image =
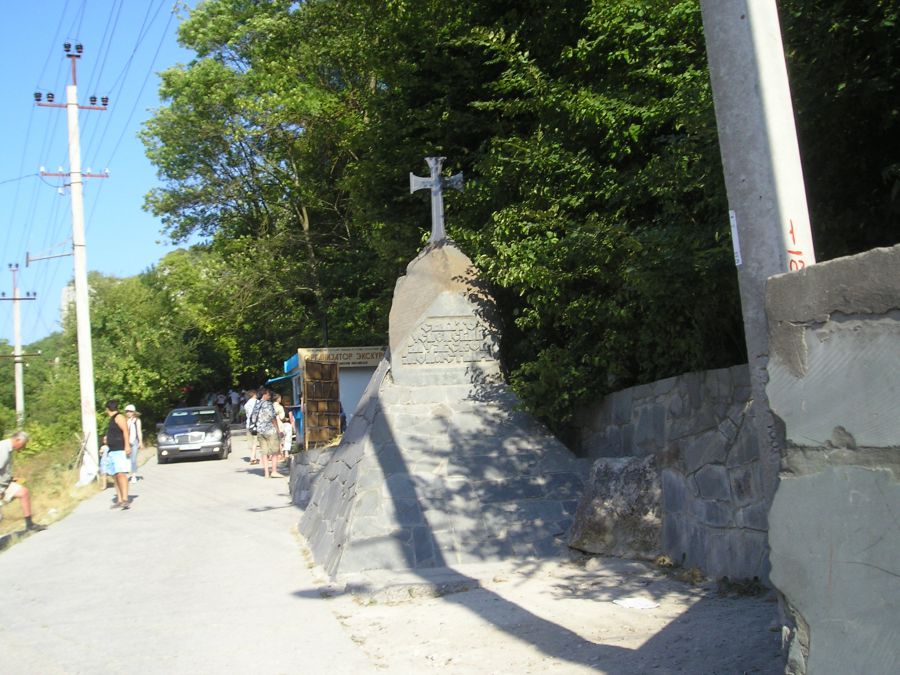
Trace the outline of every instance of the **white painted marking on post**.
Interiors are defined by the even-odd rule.
[[[742,258],[736,218],[736,214],[734,210],[729,210],[729,217],[731,228],[731,233],[734,253],[735,265],[739,267],[742,265]]]

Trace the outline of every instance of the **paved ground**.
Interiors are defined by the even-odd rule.
[[[154,458],[141,468],[145,479],[133,486],[133,505],[129,511],[110,510],[113,488],[82,504],[70,516],[0,554],[0,672],[20,674],[87,673],[367,673],[375,671],[312,587],[312,578],[292,531],[299,514],[288,502],[286,479],[264,479],[260,470],[245,463],[239,439],[234,452],[226,461],[192,461],[158,466]]]
[[[721,596],[712,588],[696,588],[674,581],[643,564],[610,559],[476,566],[435,574],[372,573],[330,583],[313,564],[294,528],[300,512],[289,504],[285,479],[266,479],[244,460],[243,439],[237,437],[234,454],[226,461],[185,462],[158,467],[153,459],[143,467],[145,479],[135,486],[132,510],[111,511],[112,489],[80,505],[72,515],[0,554],[0,673],[299,673],[339,675],[346,673],[606,673],[618,675],[650,673],[780,673],[779,635],[768,630],[776,609],[770,599]],[[622,606],[645,600],[647,608]]]

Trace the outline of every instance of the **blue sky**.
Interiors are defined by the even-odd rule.
[[[77,65],[79,103],[87,104],[90,95],[111,97],[107,112],[82,111],[80,115],[82,170],[99,173],[109,168],[109,178],[86,180],[84,194],[88,268],[119,277],[134,275],[151,266],[174,247],[162,238],[160,222],[142,209],[144,195],[159,182],[136,135],[152,109],[159,107],[157,73],[179,63],[188,63],[194,54],[179,48],[175,34],[186,10],[172,11],[177,0],[40,0],[36,2],[2,1],[1,37],[6,56],[3,68],[4,104],[0,109],[0,126],[3,136],[0,171],[0,290],[11,296],[13,281],[6,264],[19,263],[18,285],[21,294],[37,292],[37,301],[21,303],[22,339],[26,345],[59,329],[60,293],[74,276],[71,256],[34,262],[26,267],[26,254],[35,257],[71,252],[71,204],[68,190],[61,190],[63,179],[38,177],[40,166],[51,172],[69,168],[65,109],[35,107],[33,95],[35,91],[55,93],[56,102],[65,102],[65,88],[70,78],[70,61],[65,56],[63,42],[81,43],[85,50]],[[13,340],[12,302],[0,302],[0,339]]]

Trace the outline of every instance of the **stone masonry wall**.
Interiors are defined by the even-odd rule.
[[[767,288],[770,352],[767,392],[774,413],[784,424],[786,440],[781,477],[770,511],[771,581],[782,594],[793,624],[785,627],[790,644],[787,673],[839,673],[894,674],[900,672],[900,245],[820,264],[795,273],[770,278]]]
[[[660,476],[662,524],[660,549],[678,563],[688,567],[696,567],[713,578],[767,578],[767,505],[762,487],[755,432],[749,418],[751,413],[749,375],[746,365],[731,368],[686,374],[614,393],[580,414],[578,421],[580,432],[579,454],[593,459],[655,456]]]

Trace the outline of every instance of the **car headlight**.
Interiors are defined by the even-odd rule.
[[[221,429],[215,429],[206,433],[205,437],[209,440],[219,441],[222,437],[222,433]]]
[[[175,437],[169,434],[163,433],[159,433],[157,437],[158,443],[166,444],[175,442]]]

